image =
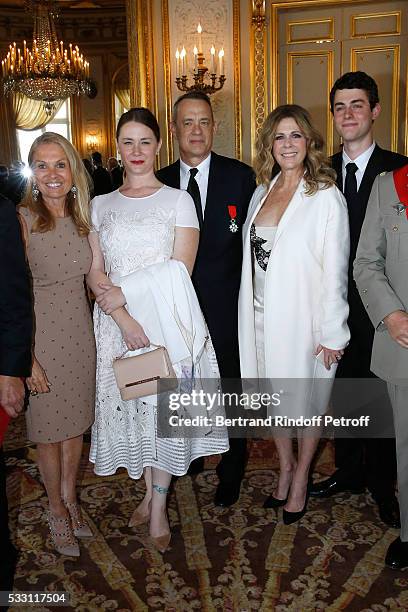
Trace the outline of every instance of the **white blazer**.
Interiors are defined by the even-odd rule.
[[[305,183],[302,179],[278,226],[265,277],[264,298],[264,334],[265,368],[267,378],[327,378],[334,377],[336,366],[327,371],[314,354],[319,344],[331,349],[344,349],[349,340],[347,291],[349,248],[349,221],[345,199],[336,186],[320,190],[312,196],[305,195]],[[263,186],[259,186],[254,193],[249,206],[248,216],[243,229],[243,265],[239,301],[239,339],[241,374],[243,378],[258,378],[255,337],[253,285],[253,269],[250,239],[250,228],[267,195],[278,177],[274,178],[268,190]]]

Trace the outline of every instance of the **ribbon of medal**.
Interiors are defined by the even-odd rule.
[[[236,221],[236,217],[237,213],[235,205],[228,205],[228,211],[230,218],[229,230],[233,233],[237,232],[238,230],[238,226]]]
[[[407,171],[408,167],[405,166],[393,172],[393,176],[395,188],[400,202],[392,207],[397,210],[397,214],[400,215],[405,210],[406,216],[408,220],[408,175]]]

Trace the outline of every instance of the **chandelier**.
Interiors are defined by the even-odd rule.
[[[6,94],[13,92],[19,92],[32,99],[43,101],[46,115],[52,115],[56,108],[56,101],[66,99],[74,94],[80,95],[92,93],[92,83],[89,78],[89,64],[80,53],[78,46],[69,45],[68,49],[64,48],[63,41],[58,42],[55,23],[57,17],[56,2],[52,0],[25,0],[26,9],[34,13],[33,41],[31,51],[28,47],[25,40],[23,44],[23,50],[17,48],[15,42],[9,47],[9,51],[6,57],[2,62],[2,71],[4,90]]]
[[[177,47],[176,54],[176,84],[179,90],[184,91],[200,91],[207,94],[213,94],[221,89],[226,81],[224,65],[224,49],[222,48],[218,53],[218,62],[216,58],[216,51],[214,45],[211,46],[210,53],[210,69],[206,68],[204,55],[202,51],[202,27],[200,22],[197,27],[198,41],[198,47],[194,45],[193,52],[194,65],[193,72],[193,80],[192,84],[188,84],[187,69],[187,53],[184,45],[180,52]]]

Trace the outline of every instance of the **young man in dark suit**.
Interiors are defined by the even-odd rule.
[[[242,226],[245,220],[250,199],[256,186],[252,168],[237,160],[218,155],[212,151],[213,137],[216,130],[210,99],[201,92],[189,92],[178,99],[174,105],[171,129],[179,144],[180,159],[171,165],[158,171],[157,176],[163,183],[176,188],[186,189],[193,197],[200,226],[200,241],[192,279],[203,312],[208,325],[216,354],[221,375],[223,379],[240,379],[237,321],[238,317],[238,296],[240,283],[242,259]],[[246,439],[230,439],[230,450],[223,455],[217,469],[220,482],[216,491],[215,504],[222,506],[230,506],[238,500],[241,482],[244,472],[246,453]],[[228,382],[224,380],[223,389],[227,390]]]
[[[22,377],[31,376],[31,342],[33,322],[32,317],[31,292],[22,241],[14,204],[0,195],[0,373],[0,405],[10,417],[17,417],[23,410],[25,391]],[[5,464],[2,447],[0,445],[0,548],[3,560],[0,575],[0,591],[12,590],[14,573],[17,554],[11,542],[8,523],[8,512],[6,490]]]
[[[349,212],[350,232],[350,245],[348,299],[350,309],[348,323],[351,334],[351,340],[338,367],[336,377],[341,378],[370,378],[375,375],[369,370],[374,333],[374,329],[362,302],[353,278],[353,264],[371,190],[374,180],[379,173],[397,168],[405,164],[408,160],[404,156],[380,148],[373,140],[373,124],[381,111],[377,86],[374,80],[363,71],[345,73],[335,83],[330,93],[330,104],[336,130],[343,139],[343,150],[332,157],[332,165],[337,174],[337,185],[346,197]],[[335,438],[335,454],[336,472],[329,478],[313,485],[309,494],[318,497],[327,497],[343,491],[359,493],[367,486],[378,506],[380,518],[391,527],[399,527],[399,510],[395,492],[396,470],[395,439],[375,439]]]

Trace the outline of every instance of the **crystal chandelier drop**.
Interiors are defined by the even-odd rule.
[[[25,40],[23,50],[17,48],[15,42],[9,47],[9,51],[6,57],[2,62],[2,72],[4,89],[5,93],[19,92],[32,99],[43,101],[46,114],[51,115],[55,110],[57,101],[66,99],[74,94],[81,95],[85,94],[90,95],[92,90],[92,84],[89,78],[89,64],[80,53],[78,47],[71,44],[65,50],[63,41],[58,42],[55,23],[57,17],[56,2],[52,0],[26,0],[26,8],[33,13],[34,23],[32,48],[28,49]]]

